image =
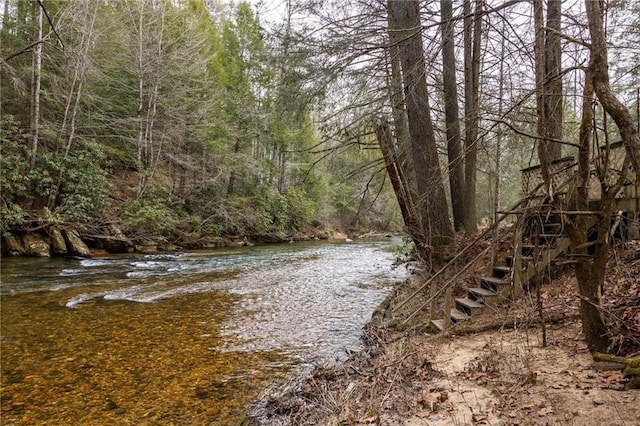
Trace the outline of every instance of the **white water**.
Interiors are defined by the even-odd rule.
[[[209,348],[214,351],[262,351],[277,350],[299,359],[304,363],[335,360],[343,357],[345,349],[358,349],[361,327],[369,320],[373,311],[389,291],[391,283],[403,280],[408,275],[404,267],[393,268],[393,255],[385,249],[392,244],[388,241],[353,243],[309,243],[197,252],[112,257],[99,259],[3,260],[1,291],[3,295],[18,297],[22,293],[63,291],[70,293],[64,305],[70,309],[93,309],[94,303],[101,300],[147,303],[194,293],[207,297],[207,292],[220,291],[235,295],[237,300],[223,325],[223,343]]]

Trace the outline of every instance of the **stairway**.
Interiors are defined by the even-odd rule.
[[[509,297],[518,295],[521,289],[525,288],[535,277],[540,275],[550,266],[552,262],[563,254],[569,249],[570,243],[569,239],[564,233],[562,224],[555,222],[551,215],[526,218],[523,222],[529,224],[527,233],[522,229],[515,233],[517,239],[514,246],[515,254],[504,259],[504,263],[492,266],[492,276],[482,276],[479,280],[480,287],[468,288],[466,296],[455,298],[451,306],[449,324],[453,325],[471,320],[472,316],[485,308]],[[438,330],[443,331],[447,326],[445,318],[431,320],[432,325]],[[533,232],[534,224],[538,219],[542,222],[538,232]]]
[[[514,254],[505,258],[501,264],[493,265],[491,276],[479,277],[479,287],[469,288],[465,296],[451,299],[455,278],[448,282],[430,296],[430,303],[445,292],[445,318],[431,320],[434,327],[441,331],[452,325],[471,320],[472,316],[492,304],[510,297],[518,297],[523,290],[527,288],[534,278],[539,277],[557,259],[570,249],[570,239],[565,235],[561,220],[548,202],[548,194],[542,178],[541,166],[537,165],[522,170],[522,177],[524,204],[519,201],[513,208],[508,210],[493,226],[497,226],[506,215],[528,213],[520,217],[514,231]],[[636,179],[636,174],[625,161],[626,151],[623,142],[618,142],[608,146],[599,152],[609,155],[609,182],[618,182],[624,174],[624,183],[615,196],[613,212],[640,212],[640,183]],[[578,163],[571,157],[567,157],[549,163],[549,175],[555,196],[565,201],[559,205],[567,205],[568,196],[577,190]],[[591,218],[591,223],[581,224],[590,230],[596,223],[596,218],[590,215],[599,210],[602,197],[600,185],[594,179],[588,188],[588,198],[589,212],[566,211],[561,214],[566,218],[576,214]],[[451,265],[452,261],[431,277],[423,287],[432,282],[445,269]],[[425,304],[407,318],[406,322],[415,316]],[[477,240],[463,250],[459,255],[471,249]],[[573,261],[569,253],[569,262]],[[598,169],[594,166],[592,173]],[[473,261],[462,269],[470,266]],[[402,304],[411,299],[413,295]]]

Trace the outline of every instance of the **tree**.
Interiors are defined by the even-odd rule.
[[[613,119],[617,125],[627,152],[637,177],[640,178],[640,132],[627,107],[619,101],[611,89],[609,78],[609,70],[607,47],[603,22],[603,12],[599,1],[593,1],[585,0],[586,11],[588,20],[592,46],[591,47],[594,90],[605,110]]]
[[[32,51],[32,66],[31,89],[30,130],[31,149],[30,152],[30,165],[33,170],[35,166],[39,140],[40,114],[41,71],[42,65],[43,24],[43,12],[39,2],[33,1],[33,14],[35,22],[34,35],[33,39],[35,44]]]
[[[457,231],[465,229],[467,216],[466,207],[467,209],[465,182],[464,157],[462,152],[456,75],[456,67],[454,43],[454,26],[452,6],[452,0],[440,0],[442,21],[441,29],[442,35],[443,80],[448,162],[450,190],[454,227]]]
[[[544,26],[544,5],[542,0],[535,0],[533,5],[534,9],[535,41],[536,106],[538,118],[538,157],[540,161],[543,179],[547,188],[547,194],[553,196],[548,167],[549,162],[560,159],[561,155],[563,131],[563,96],[561,66],[561,0],[552,0],[548,1],[546,26]]]
[[[563,90],[561,68],[562,55],[561,44],[561,0],[549,0],[547,6],[547,12],[546,27],[544,31],[544,81],[543,85],[544,95],[544,118],[547,122],[546,127],[545,141],[548,160],[553,161],[561,158],[563,131]]]
[[[464,52],[465,86],[465,141],[464,145],[465,155],[465,230],[470,233],[477,231],[476,175],[478,144],[479,108],[480,63],[481,51],[482,21],[484,0],[476,0],[475,13],[471,13],[470,0],[465,0],[463,9],[464,17]]]
[[[608,170],[597,170],[600,181],[602,197],[596,227],[598,240],[591,249],[588,239],[588,234],[592,225],[592,218],[588,216],[566,217],[567,231],[571,241],[572,252],[576,257],[575,271],[580,295],[580,312],[585,340],[591,352],[607,352],[609,345],[605,321],[600,308],[602,304],[602,291],[608,255],[608,245],[609,227],[614,195],[607,186],[605,177]],[[585,74],[582,116],[579,139],[580,143],[578,162],[578,171],[575,198],[569,201],[569,208],[578,211],[587,211],[589,207],[589,180],[591,173],[591,150],[594,114],[592,109],[593,91],[593,72],[591,63]]]
[[[397,32],[401,40],[399,44],[399,56],[403,74],[403,82],[415,173],[417,182],[418,197],[417,204],[426,238],[429,243],[433,259],[424,259],[437,265],[443,261],[446,247],[450,244],[453,232],[449,218],[449,211],[439,164],[435,136],[429,103],[429,94],[425,76],[425,66],[418,1],[408,1],[388,0],[387,5],[390,24],[388,30],[390,34]]]
[[[595,242],[589,243],[588,234],[591,223],[587,217],[579,217],[568,220],[568,232],[571,239],[572,251],[577,256],[575,269],[580,295],[580,310],[585,340],[591,353],[608,352],[610,343],[602,310],[602,292],[609,253],[609,232],[614,200],[625,179],[625,169],[618,178],[608,166],[608,161],[598,163],[596,173],[600,187],[601,196],[595,228],[597,237]],[[591,175],[591,149],[594,116],[592,102],[594,92],[602,104],[604,109],[614,120],[618,126],[623,142],[636,174],[636,180],[640,177],[638,162],[640,150],[640,134],[628,110],[616,97],[611,89],[609,81],[606,38],[603,27],[603,16],[599,1],[585,0],[586,10],[591,38],[590,61],[585,73],[578,165],[578,181],[575,197],[570,208],[578,210],[589,210],[589,179]]]

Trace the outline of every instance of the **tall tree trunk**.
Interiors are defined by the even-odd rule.
[[[480,56],[483,0],[476,0],[475,11],[473,15],[471,11],[471,0],[465,0],[463,5],[464,23],[464,60],[465,82],[465,160],[464,164],[465,184],[465,229],[469,234],[477,231],[476,182],[477,156],[477,143],[479,119],[479,86]]]
[[[495,168],[494,191],[492,219],[494,224],[498,224],[501,201],[501,192],[502,162],[501,163],[503,133],[502,126],[498,124],[496,132],[495,163],[494,161]],[[498,116],[502,118],[504,109],[504,95],[505,77],[504,73],[505,59],[505,42],[506,38],[502,36],[501,41],[500,52],[499,75],[498,110]],[[497,264],[498,250],[498,242],[499,230],[496,225],[492,233],[492,238],[495,243],[492,246],[492,265]],[[502,31],[506,35],[507,22],[503,20]]]
[[[395,132],[395,143],[386,122],[380,123],[376,129],[376,133],[383,155],[389,176],[392,183],[401,212],[405,226],[417,249],[421,258],[425,259],[429,258],[429,249],[416,207],[417,196],[416,191],[416,177],[411,156],[411,143],[408,126],[402,83],[402,74],[398,46],[400,39],[397,32],[389,32],[390,43],[387,50],[388,64],[388,87]],[[392,174],[396,175],[395,179]]]
[[[398,46],[401,40],[396,31],[389,33],[390,45],[387,50],[388,54],[390,74],[388,76],[388,82],[395,135],[396,145],[396,162],[405,178],[409,197],[415,213],[416,191],[416,177],[411,156],[411,142],[407,120],[404,93],[402,85],[402,73]]]
[[[545,52],[544,32],[543,28],[544,22],[544,13],[543,0],[534,0],[533,6],[534,10],[535,44],[535,71],[536,93],[537,129],[538,140],[537,145],[538,156],[541,170],[542,178],[545,184],[545,192],[551,196],[553,195],[552,191],[549,171],[548,150],[548,144],[546,138],[547,133],[546,126],[547,122],[545,112],[545,92],[544,94],[545,87],[544,83],[545,77]]]
[[[42,53],[43,23],[43,12],[39,3],[35,0],[33,3],[33,10],[36,26],[34,33],[34,38],[37,43],[34,47],[32,53],[32,68],[31,91],[30,120],[30,140],[31,144],[30,151],[30,166],[33,170],[36,161],[38,146],[40,119],[40,95],[41,75]]]
[[[411,237],[415,244],[420,256],[424,258],[429,256],[428,245],[420,221],[413,205],[413,201],[411,197],[408,183],[403,175],[398,154],[394,147],[390,129],[386,120],[382,120],[376,127],[375,132],[385,163],[386,169],[394,190],[407,232]]]
[[[452,7],[452,0],[440,0],[442,22],[441,26],[442,40],[443,74],[444,98],[447,144],[450,191],[454,224],[455,230],[465,230],[465,195],[464,168],[463,156],[461,146],[461,134],[460,129],[455,57],[454,42],[454,25]]]
[[[598,241],[591,255],[589,251],[588,238],[589,229],[592,223],[590,217],[581,215],[575,218],[568,218],[566,228],[571,242],[572,252],[576,257],[575,270],[579,288],[580,299],[580,310],[585,341],[591,352],[606,352],[609,346],[605,322],[600,309],[608,249],[605,238],[608,234],[608,228],[611,209],[611,202],[603,198],[602,213],[598,220]],[[578,181],[574,199],[570,200],[569,209],[579,211],[588,209],[589,183],[591,168],[591,137],[593,129],[593,112],[592,108],[593,90],[592,68],[590,65],[585,74],[585,85],[583,93],[582,116],[579,138],[580,145],[578,159]],[[608,191],[603,188],[603,195]]]
[[[608,67],[608,54],[603,22],[603,14],[600,1],[585,0],[586,9],[590,32],[594,90],[604,109],[614,120],[620,132],[626,151],[630,158],[636,175],[636,179],[640,180],[640,133],[627,107],[619,101],[613,92],[610,85]]]
[[[449,218],[447,202],[438,157],[434,130],[431,118],[427,84],[425,74],[425,63],[418,1],[388,0],[387,4],[390,23],[389,33],[397,32],[401,38],[399,50],[403,75],[403,82],[406,99],[408,123],[417,182],[418,196],[418,208],[420,212],[423,229],[431,246],[432,259],[424,259],[437,266],[444,260],[446,247],[451,243],[453,232]]]
[[[227,194],[230,195],[234,194],[236,190],[235,185],[236,187],[236,179],[237,179],[235,167],[232,167],[230,172],[227,189]],[[236,135],[236,140],[233,147],[234,158],[237,158],[241,148],[240,143],[240,137]]]
[[[561,158],[562,144],[556,141],[562,140],[563,134],[563,87],[561,73],[561,0],[548,0],[546,27],[544,34],[545,38],[545,59],[544,102],[546,126],[547,152],[547,157],[548,161],[553,161]]]

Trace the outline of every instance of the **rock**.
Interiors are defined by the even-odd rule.
[[[21,256],[25,254],[25,250],[23,246],[22,242],[20,238],[14,235],[8,235],[2,237],[2,253],[9,256]]]
[[[51,253],[49,243],[45,241],[44,237],[38,234],[24,234],[22,237],[22,241],[26,256],[41,257],[50,257]]]
[[[67,248],[65,240],[59,228],[51,228],[50,234],[51,248],[54,254],[67,254]]]
[[[86,244],[81,240],[77,231],[75,230],[63,230],[62,234],[65,240],[68,252],[68,253],[79,256],[84,257],[91,257],[90,251]]]
[[[111,253],[130,253],[135,251],[135,246],[131,240],[124,236],[103,236],[95,237],[94,238],[101,248]]]
[[[114,401],[110,400],[109,399],[105,405],[105,409],[108,410],[114,410],[118,408],[118,406]]]

